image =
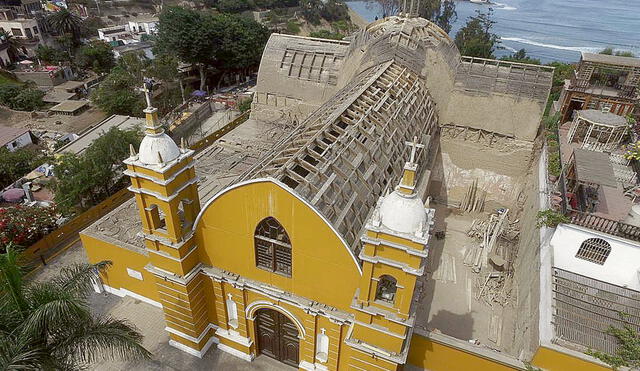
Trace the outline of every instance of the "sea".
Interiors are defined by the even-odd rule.
[[[553,61],[574,62],[579,60],[581,52],[598,52],[607,47],[611,47],[616,50],[633,52],[636,56],[640,56],[640,0],[499,0],[491,4],[479,4],[461,0],[455,0],[458,17],[451,32],[452,37],[466,22],[469,17],[475,15],[476,11],[487,12],[489,8],[493,8],[494,31],[501,39],[501,48],[495,52],[497,57],[510,54],[517,50],[524,48],[531,57],[538,58],[544,63]],[[346,4],[366,20],[371,21],[381,16],[380,7],[372,2],[350,1]]]

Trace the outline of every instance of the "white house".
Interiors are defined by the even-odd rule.
[[[156,33],[159,20],[157,17],[139,17],[134,20],[129,21],[128,24],[129,29],[135,34],[146,34],[150,35]]]
[[[8,150],[13,152],[17,149],[33,143],[32,136],[29,129],[8,127],[4,126],[0,126],[0,146],[6,147]]]
[[[121,25],[102,28],[98,29],[98,38],[106,42],[123,41],[125,44],[133,42],[137,42],[134,40],[128,24],[124,24],[126,25]]]
[[[570,224],[561,224],[557,228],[550,243],[553,249],[553,267],[614,285],[640,292],[640,243],[631,240],[603,233],[579,226]]]

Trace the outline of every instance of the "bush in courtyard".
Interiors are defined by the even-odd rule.
[[[549,209],[545,210],[538,211],[536,218],[536,227],[540,228],[544,226],[553,228],[562,223],[568,223],[570,218],[556,211]]]
[[[45,207],[16,205],[14,207],[0,208],[0,247],[4,253],[7,246],[11,244],[24,247],[28,247],[52,231],[57,227],[56,220],[56,213],[53,208]]]
[[[252,97],[251,99],[246,99],[242,101],[238,104],[238,109],[243,113],[247,111],[251,108],[252,101]]]

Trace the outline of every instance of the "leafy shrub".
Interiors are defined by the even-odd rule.
[[[568,223],[570,218],[556,211],[549,209],[545,210],[538,211],[536,218],[536,227],[540,228],[544,226],[553,228],[562,223]]]
[[[299,33],[301,29],[298,23],[294,21],[288,21],[287,24],[287,31],[292,34],[297,34]]]
[[[246,99],[242,101],[238,104],[238,109],[243,113],[247,111],[251,108],[252,101],[252,97],[251,99]]]
[[[9,244],[27,247],[31,245],[56,228],[56,214],[55,209],[47,207],[29,206],[18,205],[14,207],[0,208],[0,247],[4,251]]]
[[[24,85],[12,84],[8,84],[4,85],[0,85],[0,104],[15,110],[26,111],[32,111],[42,107],[44,103],[42,99],[45,93],[37,89],[31,88]]]
[[[344,36],[342,34],[338,33],[334,33],[328,30],[318,30],[320,31],[315,31],[310,33],[310,37],[320,38],[338,40],[342,40]]]

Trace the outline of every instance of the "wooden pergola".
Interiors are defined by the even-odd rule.
[[[595,212],[599,203],[598,194],[601,186],[617,188],[618,184],[608,155],[604,153],[579,148],[574,150],[569,162],[569,166],[565,167],[565,176],[567,187],[567,194],[570,198],[575,198],[577,207],[580,211],[587,212]]]
[[[602,152],[611,152],[619,148],[621,143],[626,135],[628,130],[628,125],[627,120],[623,117],[604,111],[590,109],[578,111],[574,119],[567,139],[568,143],[580,143],[582,148]]]

